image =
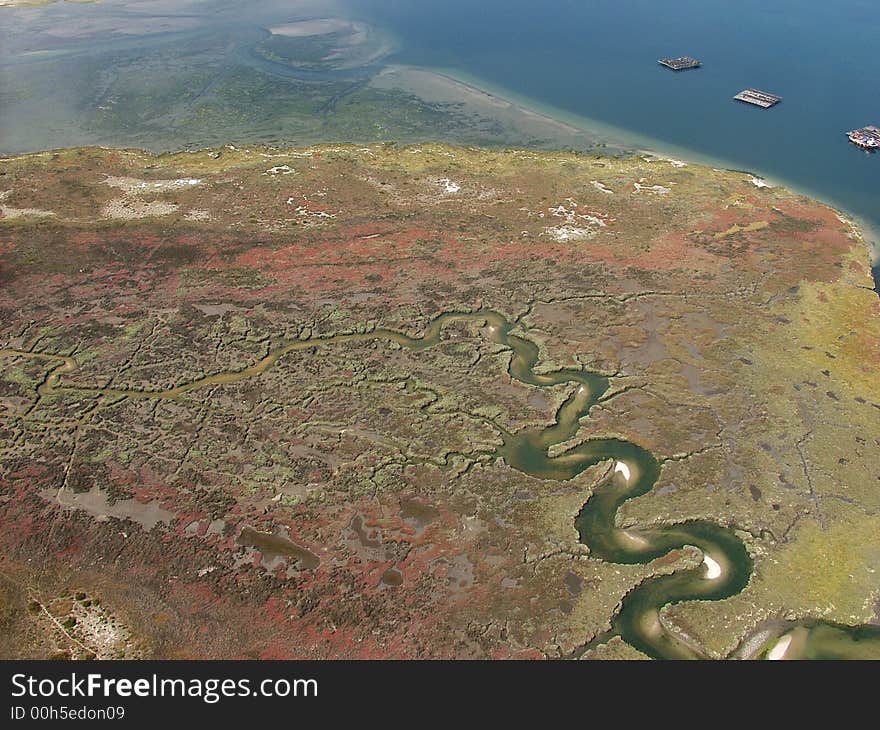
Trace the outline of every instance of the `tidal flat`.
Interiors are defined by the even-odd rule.
[[[462,96],[443,74],[387,66],[385,59],[399,43],[388,31],[365,22],[330,16],[325,2],[318,17],[313,3],[260,3],[252,8],[245,22],[237,15],[235,3],[212,2],[212,12],[189,5],[141,9],[138,2],[119,2],[86,7],[61,3],[44,8],[5,8],[17,22],[0,33],[0,153],[10,154],[89,144],[141,148],[159,152],[234,144],[272,144],[284,146],[329,142],[440,141],[474,145],[566,147],[588,150],[602,143],[598,136],[544,119],[536,123],[526,110],[507,103],[507,110]],[[414,78],[447,87],[444,93],[422,93],[422,84],[411,84]]]
[[[11,157],[1,161],[0,290],[0,489],[5,656],[99,655],[169,657],[561,657],[858,655],[875,649],[877,524],[880,303],[872,289],[867,242],[841,212],[744,174],[657,158],[460,147],[326,144],[299,148],[251,145],[158,155],[132,150],[82,148]],[[117,644],[65,624],[80,595],[100,599],[100,620],[119,627]]]

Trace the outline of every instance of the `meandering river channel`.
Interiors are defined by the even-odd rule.
[[[440,343],[447,323],[460,322],[482,325],[480,332],[491,342],[510,350],[509,376],[535,388],[570,384],[573,390],[558,409],[552,426],[524,428],[514,433],[502,430],[502,443],[495,454],[512,468],[539,479],[564,481],[573,479],[590,467],[607,461],[614,466],[586,502],[574,521],[581,541],[589,548],[590,557],[621,564],[646,564],[671,552],[689,546],[698,549],[703,559],[696,566],[646,578],[626,594],[611,622],[611,629],[579,649],[577,657],[617,636],[650,657],[667,659],[706,658],[707,654],[691,641],[669,628],[661,618],[661,610],[668,605],[691,600],[713,601],[731,597],[746,588],[754,566],[745,545],[732,529],[706,520],[621,529],[616,523],[618,510],[627,501],[650,492],[660,476],[661,463],[646,449],[620,438],[591,437],[552,457],[551,449],[576,437],[592,407],[610,390],[608,377],[580,369],[562,369],[545,373],[536,372],[539,356],[537,344],[511,332],[516,325],[495,311],[483,310],[471,313],[445,313],[432,321],[421,337],[411,337],[391,329],[376,329],[369,332],[316,337],[285,342],[250,367],[214,374],[163,390],[142,390],[64,386],[60,379],[78,368],[75,358],[8,349],[0,350],[0,355],[62,362],[51,370],[37,390],[38,398],[68,392],[122,399],[170,399],[207,386],[228,384],[259,376],[288,354],[324,346],[385,340],[417,353]],[[880,626],[849,627],[819,621],[777,622],[769,628],[763,627],[744,640],[734,657],[880,658]]]

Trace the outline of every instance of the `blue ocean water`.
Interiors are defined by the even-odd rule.
[[[352,0],[348,1],[363,17],[391,28],[403,42],[392,62],[457,70],[543,103],[724,162],[728,166],[757,172],[817,196],[861,218],[876,231],[880,229],[880,154],[868,154],[851,145],[844,134],[853,128],[880,123],[880,68],[878,64],[880,9],[873,0],[682,0],[671,3],[636,0]],[[733,101],[733,95],[750,86],[784,97],[780,105],[766,111]],[[692,55],[704,61],[701,69],[676,73],[657,65],[659,57]]]

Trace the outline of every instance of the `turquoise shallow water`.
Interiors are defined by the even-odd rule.
[[[540,102],[718,160],[786,182],[860,217],[874,230],[880,229],[880,155],[864,153],[849,143],[844,134],[852,128],[880,123],[876,40],[880,35],[880,10],[868,0],[738,0],[682,0],[671,4],[648,0],[443,0],[351,0],[350,4],[365,17],[391,28],[403,42],[392,62],[459,70]],[[783,96],[783,103],[768,111],[732,101],[733,95],[750,86]],[[701,69],[676,73],[657,65],[658,57],[692,55],[705,62]]]

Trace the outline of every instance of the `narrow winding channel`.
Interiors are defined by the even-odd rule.
[[[577,657],[617,636],[650,657],[668,659],[707,658],[702,649],[666,627],[659,614],[666,605],[695,600],[713,601],[730,597],[745,589],[754,566],[744,544],[732,529],[704,520],[622,529],[616,525],[617,512],[625,502],[650,492],[660,476],[660,462],[644,448],[620,438],[591,437],[552,457],[549,450],[574,438],[594,405],[610,390],[608,377],[580,369],[562,369],[547,373],[536,373],[540,349],[531,341],[511,333],[515,325],[495,311],[483,310],[471,313],[445,313],[432,321],[421,337],[410,337],[394,330],[378,329],[364,333],[333,335],[285,342],[250,367],[211,375],[164,390],[138,390],[61,385],[61,377],[78,369],[74,358],[7,349],[0,351],[0,356],[17,356],[50,361],[60,360],[37,389],[38,397],[67,392],[133,399],[171,399],[200,388],[237,382],[260,375],[288,354],[327,345],[387,340],[416,353],[440,343],[445,325],[455,322],[478,323],[485,338],[512,351],[507,373],[514,379],[530,386],[543,387],[571,384],[572,391],[557,411],[553,425],[521,429],[516,434],[502,430],[502,443],[495,455],[520,472],[545,480],[568,481],[600,462],[613,462],[613,468],[587,501],[574,521],[582,543],[588,547],[592,557],[619,564],[646,564],[677,549],[693,547],[699,550],[703,560],[695,567],[646,578],[627,593],[611,622],[611,629],[579,649]],[[798,655],[813,658],[880,657],[880,628],[873,626],[851,627],[816,621],[779,623],[775,631],[748,640],[759,645],[748,652],[748,656],[783,654],[792,643],[799,642]]]

